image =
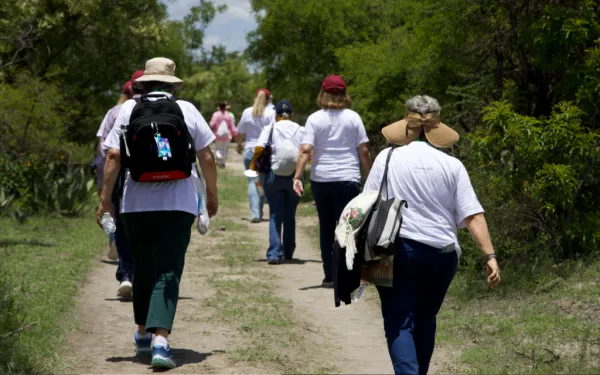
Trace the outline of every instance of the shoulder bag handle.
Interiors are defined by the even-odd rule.
[[[380,201],[384,190],[385,189],[386,194],[386,198],[387,200],[389,196],[388,181],[388,175],[389,165],[391,158],[392,155],[395,149],[396,148],[392,146],[390,149],[386,158],[386,162],[383,176],[377,200],[378,205]]]

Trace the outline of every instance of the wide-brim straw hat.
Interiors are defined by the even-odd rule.
[[[443,123],[439,119],[439,114],[435,113],[431,113],[424,116],[413,112],[409,112],[404,119],[391,124],[382,129],[383,136],[390,142],[397,145],[406,145],[417,139],[421,133],[421,129],[425,129],[425,136],[430,144],[439,148],[450,148],[459,141],[459,134],[451,128]]]
[[[144,75],[136,79],[135,82],[149,82],[153,81],[170,83],[174,85],[181,85],[184,81],[175,76],[176,64],[170,59],[162,57],[154,58],[147,61],[145,66]]]

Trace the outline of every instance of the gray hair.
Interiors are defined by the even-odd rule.
[[[439,114],[441,110],[439,103],[435,98],[430,97],[426,95],[419,95],[409,99],[405,104],[405,108],[407,113],[412,112],[418,113],[424,116],[430,113],[434,113]]]

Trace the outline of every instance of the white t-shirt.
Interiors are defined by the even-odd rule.
[[[402,208],[403,222],[400,232],[400,237],[417,241],[438,248],[452,244],[456,245],[458,257],[461,253],[458,241],[457,230],[465,227],[464,219],[484,211],[472,187],[469,176],[464,166],[459,160],[436,149],[427,143],[415,141],[406,146],[395,149],[390,161],[388,173],[388,189],[390,196],[406,200],[409,208]],[[375,160],[365,185],[364,191],[379,191],[384,172],[386,159],[390,149],[388,148],[380,153]]]
[[[109,110],[105,116],[98,130],[96,136],[100,139],[101,145],[105,141],[113,126],[120,111],[121,105],[116,105]],[[103,148],[101,151],[102,158],[106,158],[106,153]]]
[[[272,127],[275,126],[271,143],[272,151],[273,151],[271,159],[274,164],[277,145],[284,141],[284,140],[291,139],[298,148],[299,148],[305,132],[305,129],[293,121],[287,120],[280,120],[273,124],[264,127],[256,143],[256,146],[263,147],[267,145]]]
[[[311,180],[319,182],[350,181],[360,182],[360,164],[357,147],[361,144],[369,142],[364,125],[359,115],[350,109],[334,110],[327,110],[323,109],[314,113],[308,117],[305,128],[305,135],[301,143],[313,145],[313,154],[311,174]]]
[[[267,125],[275,122],[275,112],[273,109],[266,107],[263,116],[253,116],[252,111],[252,107],[245,109],[238,124],[237,131],[239,133],[246,134],[245,149],[252,149],[254,148],[263,128]]]
[[[121,213],[156,211],[182,211],[197,215],[198,200],[194,181],[198,174],[194,166],[191,178],[172,181],[160,182],[136,182],[132,180],[128,171],[125,183],[121,205]],[[178,100],[177,102],[183,113],[185,122],[194,141],[195,149],[199,151],[208,146],[214,141],[215,137],[212,131],[198,110],[189,102]],[[109,148],[120,149],[120,138],[123,132],[120,125],[128,125],[132,111],[136,104],[135,100],[128,100],[123,104],[115,122],[115,125],[109,134],[104,144],[104,150]],[[150,100],[166,100],[153,98]]]

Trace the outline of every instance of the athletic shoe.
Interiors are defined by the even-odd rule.
[[[128,299],[132,297],[132,283],[130,279],[128,278],[123,278],[118,289],[117,296],[118,297],[122,298],[126,298]]]
[[[109,240],[109,250],[107,254],[107,258],[110,260],[114,261],[118,260],[118,255],[116,246],[116,242],[113,238],[110,242]]]
[[[260,223],[261,221],[261,219],[259,218],[252,218],[250,221],[250,223]]]
[[[267,260],[267,264],[272,265],[277,265],[281,263],[282,262],[278,259],[269,259],[271,260]]]
[[[152,360],[151,364],[153,368],[161,368],[172,369],[176,367],[176,364],[173,359],[169,347],[165,348],[161,346],[154,346],[152,349]]]
[[[329,281],[323,280],[322,285],[323,288],[334,288],[334,283],[333,281]]]
[[[147,337],[142,337],[136,338],[135,334],[134,336],[134,343],[136,347],[136,356],[148,356],[152,354],[152,334]]]

